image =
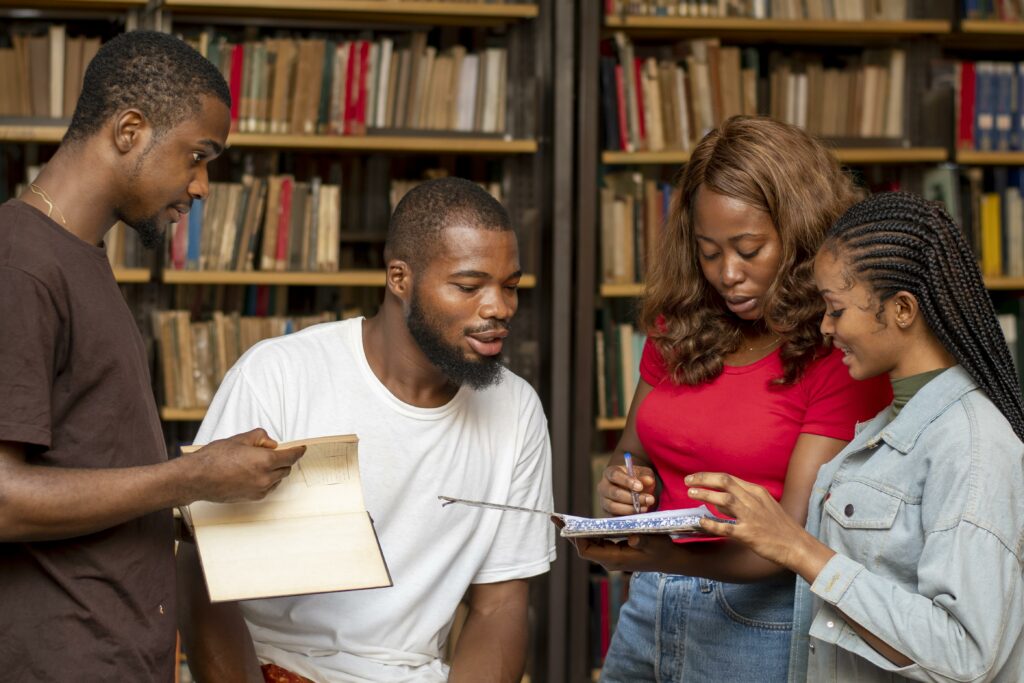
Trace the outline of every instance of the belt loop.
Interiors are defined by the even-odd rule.
[[[705,578],[699,578],[699,588],[702,593],[710,593],[713,591],[715,582]]]

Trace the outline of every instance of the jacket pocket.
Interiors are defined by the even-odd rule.
[[[825,500],[824,510],[836,523],[846,529],[892,529],[902,502],[902,498],[862,482],[853,481],[840,484],[833,487]]]

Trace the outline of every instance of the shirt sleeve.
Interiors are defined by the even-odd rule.
[[[807,392],[807,408],[800,432],[847,441],[853,439],[855,423],[870,419],[891,402],[891,386],[886,375],[861,381],[852,378],[842,361],[842,352],[834,348],[829,355],[814,362],[803,379]]]
[[[657,386],[666,378],[668,374],[664,358],[652,340],[648,337],[645,341],[641,357],[640,368],[640,377],[651,386]]]
[[[502,516],[490,552],[472,581],[474,584],[489,583],[526,578],[546,572],[555,558],[555,527],[550,519],[542,515],[504,512]],[[551,475],[551,449],[546,420],[539,400],[531,388],[525,392],[529,398],[521,408],[523,425],[520,454],[513,472],[508,504],[542,510],[553,510]]]
[[[864,658],[880,669],[914,680],[931,681],[992,681],[1013,649],[1024,619],[1020,606],[1024,598],[1024,583],[1018,558],[993,533],[964,520],[954,528],[928,535],[919,564],[919,592],[910,592],[888,578],[872,572],[850,558],[837,554],[827,563],[810,588],[827,603],[813,621],[810,636],[831,644]],[[861,639],[836,609],[915,662],[909,666],[899,668]]]
[[[50,447],[52,434],[51,394],[59,363],[60,315],[49,292],[38,280],[17,269],[0,266],[0,440]]]

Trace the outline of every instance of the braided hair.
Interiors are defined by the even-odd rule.
[[[880,302],[879,317],[883,303],[901,290],[916,296],[927,324],[943,345],[985,392],[1007,419],[1017,436],[1024,439],[1024,401],[1008,348],[975,258],[959,228],[941,205],[904,191],[875,195],[853,206],[830,228],[822,248],[842,257],[854,276],[872,289]]]

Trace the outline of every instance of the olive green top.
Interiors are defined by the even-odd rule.
[[[894,417],[899,414],[900,410],[910,401],[917,392],[929,382],[943,372],[948,368],[940,368],[934,370],[891,381],[893,396],[892,412]]]

